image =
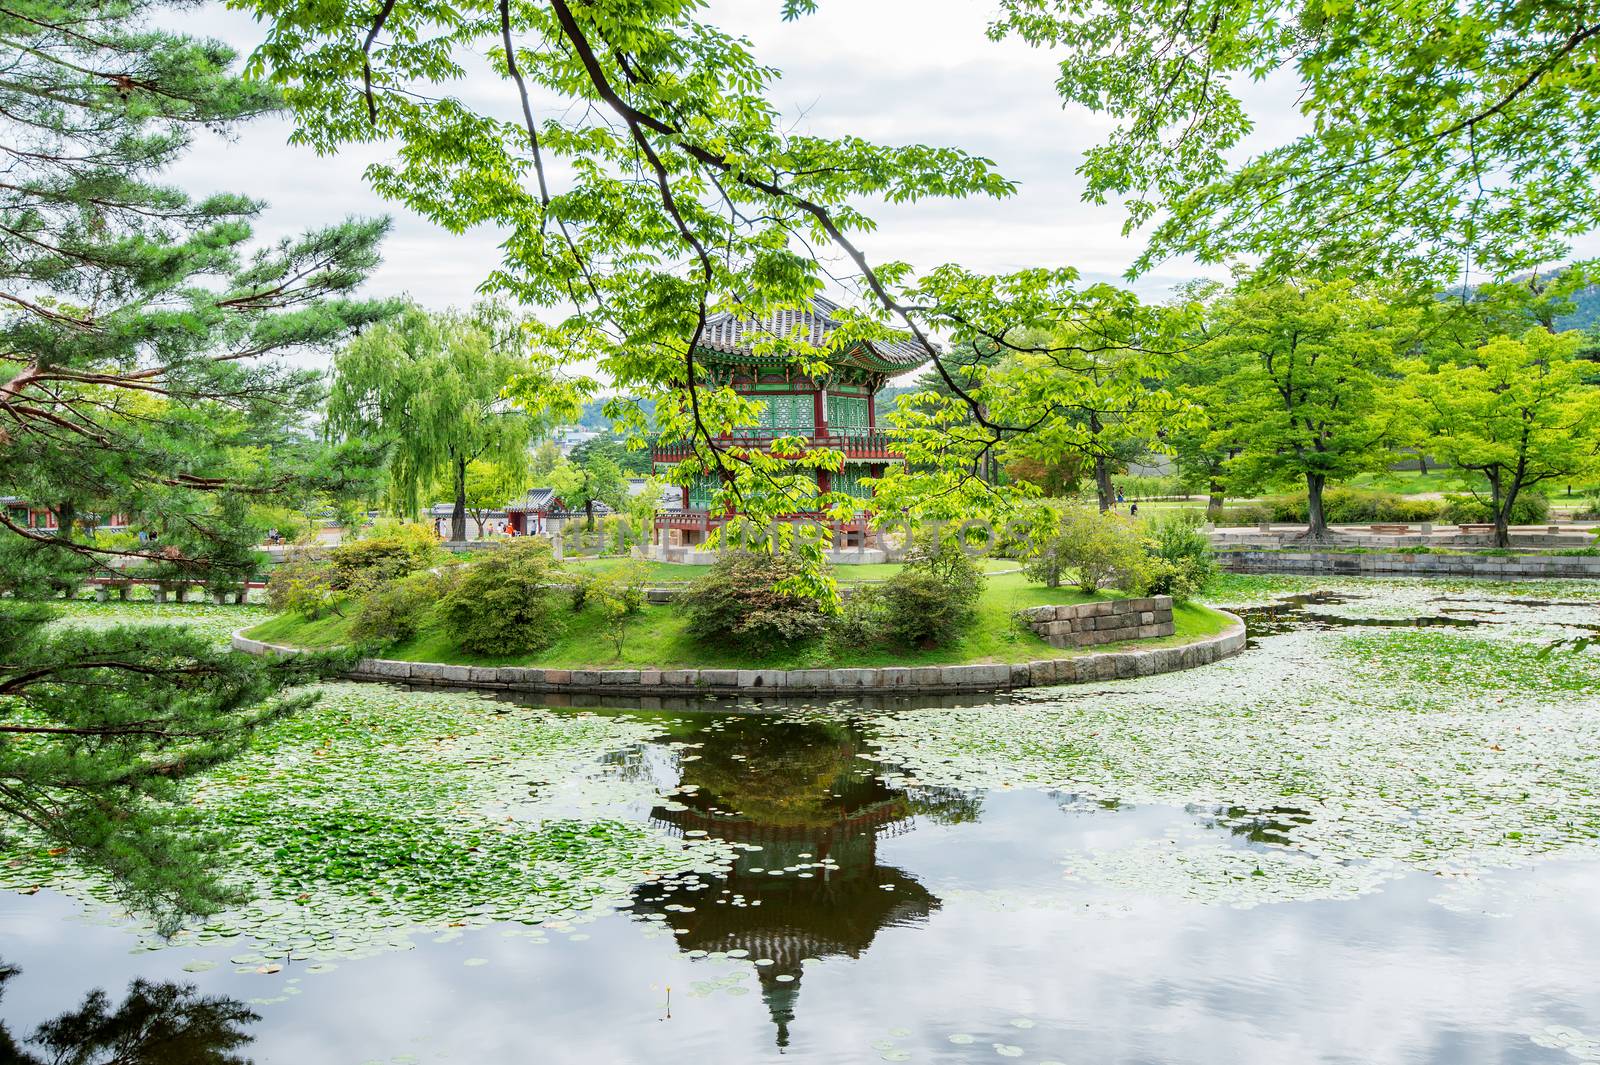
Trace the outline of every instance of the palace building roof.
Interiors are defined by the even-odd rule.
[[[833,332],[841,327],[838,304],[817,296],[808,309],[783,309],[752,319],[742,319],[728,313],[713,315],[707,319],[699,346],[706,351],[742,362],[782,361],[782,354],[756,354],[753,348],[765,341],[798,340],[820,348],[826,347]],[[911,340],[896,341],[862,341],[831,355],[830,361],[836,365],[849,365],[872,371],[894,374],[916,367],[928,359],[922,346]]]

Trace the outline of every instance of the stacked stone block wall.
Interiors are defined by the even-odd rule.
[[[1101,601],[1068,605],[1046,605],[1025,609],[1019,613],[1032,630],[1053,647],[1066,648],[1089,646],[1138,639],[1160,638],[1173,635],[1175,630],[1171,598],[1166,596]]]

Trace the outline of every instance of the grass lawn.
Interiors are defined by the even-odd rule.
[[[568,630],[548,648],[527,656],[475,657],[457,651],[447,633],[435,627],[383,652],[385,658],[463,664],[540,666],[554,668],[832,668],[1026,661],[1063,654],[1014,621],[1013,612],[1027,606],[1082,602],[1094,599],[1070,588],[1049,589],[1029,582],[1020,572],[990,576],[979,606],[979,615],[970,632],[956,645],[935,650],[892,650],[869,647],[834,647],[823,641],[757,656],[740,647],[710,644],[687,635],[681,615],[672,604],[648,606],[630,625],[621,656],[616,655],[599,613],[593,606],[568,616]],[[281,615],[249,631],[252,638],[304,647],[329,647],[345,642],[349,621],[341,616],[308,621],[293,615]],[[1195,604],[1175,609],[1176,634],[1169,639],[1136,641],[1139,648],[1181,643],[1221,631],[1226,619],[1214,610]],[[1088,649],[1093,651],[1114,650],[1125,645],[1111,644]]]

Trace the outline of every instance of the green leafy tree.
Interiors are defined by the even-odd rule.
[[[601,502],[616,512],[626,508],[628,496],[626,480],[620,468],[604,451],[590,456],[584,461],[565,460],[550,472],[548,479],[556,494],[568,507],[582,505],[586,515],[586,527],[590,532],[595,529],[595,502]]]
[[[1418,361],[1407,383],[1405,405],[1417,428],[1454,466],[1485,476],[1497,547],[1509,547],[1509,527],[1514,507],[1524,492],[1559,478],[1583,476],[1600,467],[1600,392],[1584,382],[1587,366],[1579,357],[1582,335],[1574,331],[1556,335],[1535,327],[1516,338],[1502,336],[1489,342],[1465,359],[1428,370]]]
[[[1156,222],[1139,270],[1181,253],[1212,262],[1240,253],[1261,257],[1271,270],[1293,273],[1313,267],[1439,272],[1498,277],[1561,257],[1568,237],[1593,229],[1600,216],[1600,89],[1589,74],[1600,55],[1600,18],[1587,0],[1467,0],[1454,4],[1312,3],[1287,0],[1003,0],[992,36],[1014,34],[1062,55],[1057,88],[1066,100],[1105,114],[1112,130],[1081,165],[1090,200],[1124,199],[1130,228]],[[1238,149],[1257,127],[1238,86],[1268,78],[1292,81],[1306,131],[1247,153]]]
[[[1392,409],[1384,400],[1396,372],[1396,361],[1411,337],[1395,310],[1349,281],[1322,282],[1308,280],[1243,286],[1218,303],[1213,311],[1216,350],[1222,359],[1239,359],[1238,370],[1222,380],[1222,387],[1232,395],[1242,451],[1229,463],[1236,476],[1267,485],[1304,483],[1308,496],[1307,537],[1314,540],[1329,536],[1322,498],[1326,485],[1387,464],[1398,437]]]
[[[247,504],[286,503],[307,487],[337,496],[371,468],[375,455],[362,443],[332,452],[296,428],[320,397],[317,378],[278,356],[324,350],[393,311],[387,303],[358,300],[353,292],[375,264],[387,222],[353,220],[252,250],[252,221],[263,205],[225,193],[194,199],[158,180],[200,128],[228,129],[279,104],[272,90],[229,72],[235,56],[224,46],[151,27],[160,5],[139,0],[19,0],[0,9],[0,34],[10,47],[0,89],[0,400],[0,491],[55,510],[61,529],[48,535],[0,514],[0,584],[14,601],[0,604],[0,813],[9,828],[111,874],[135,904],[165,920],[213,909],[231,897],[208,867],[211,839],[194,833],[176,799],[182,780],[232,756],[258,727],[304,703],[306,697],[285,692],[331,668],[323,659],[281,662],[234,656],[179,627],[57,628],[25,599],[66,590],[95,569],[139,566],[221,588],[249,572],[260,531]],[[158,543],[116,542],[82,531],[122,512]]]
[[[524,326],[493,306],[478,307],[470,316],[457,313],[430,314],[413,305],[396,321],[364,332],[336,355],[327,409],[329,429],[347,439],[378,438],[388,443],[391,501],[398,515],[411,518],[418,512],[422,491],[441,479],[450,486],[453,501],[450,540],[466,539],[468,467],[475,460],[485,460],[515,472],[525,469],[529,444],[544,427],[572,413],[572,406],[554,397],[535,414],[512,403],[505,393],[515,379],[535,372]]]
[[[483,538],[485,523],[490,511],[503,507],[530,488],[530,472],[527,467],[474,459],[466,468],[464,499],[467,510],[475,522],[479,538]]]
[[[1109,583],[1130,590],[1139,590],[1149,574],[1149,564],[1140,532],[1132,521],[1116,513],[1075,506],[1067,509],[1052,530],[1034,540],[1033,550],[1024,565],[1026,576],[1051,588],[1059,587],[1068,574],[1073,575],[1080,590],[1091,595]]]

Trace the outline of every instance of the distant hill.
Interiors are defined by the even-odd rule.
[[[1573,329],[1591,329],[1600,324],[1600,283],[1577,291],[1571,298],[1574,308],[1572,313],[1556,319],[1556,328],[1561,331]]]

